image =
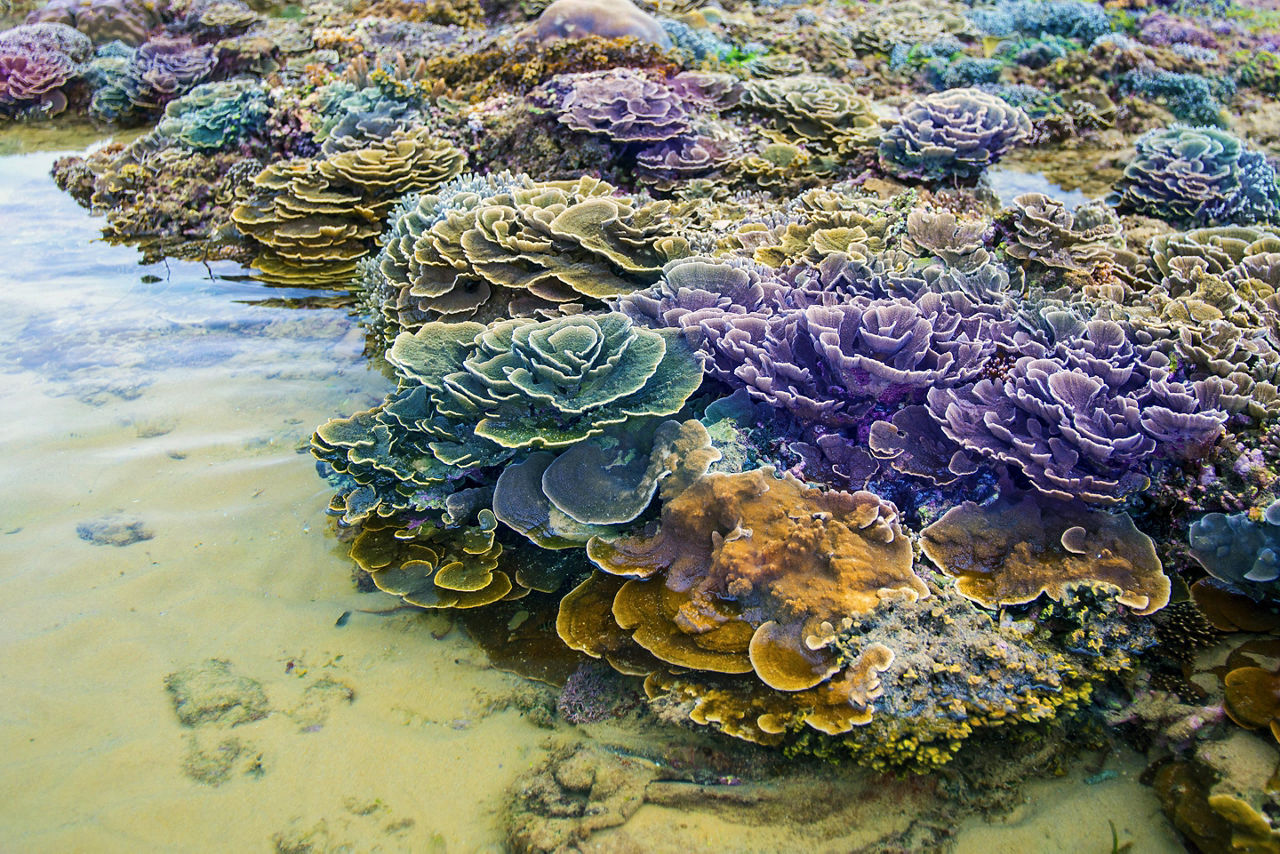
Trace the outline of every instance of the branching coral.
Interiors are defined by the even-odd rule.
[[[939,180],[951,176],[974,177],[1031,134],[1031,122],[1024,112],[1002,100],[978,89],[952,89],[911,102],[903,109],[900,121],[887,132],[880,143],[879,152],[883,167],[900,176]]]

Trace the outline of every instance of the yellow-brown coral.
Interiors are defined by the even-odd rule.
[[[851,615],[870,614],[886,601],[912,601],[929,596],[927,585],[912,572],[912,547],[898,524],[896,508],[871,493],[826,492],[809,488],[789,474],[778,478],[770,468],[741,473],[706,475],[664,506],[660,530],[610,541],[594,537],[588,545],[588,557],[609,574],[632,577],[613,594],[611,616],[637,644],[670,665],[725,674],[755,674],[763,685],[732,685],[732,693],[764,698],[770,689],[784,693],[774,699],[751,699],[775,719],[795,714],[822,731],[841,732],[870,719],[870,700],[879,694],[877,673],[893,660],[891,649],[873,644],[851,656],[828,648],[835,635],[832,625]],[[562,607],[561,633],[573,645],[584,610],[598,626],[609,583],[596,578],[570,596]],[[579,648],[597,656],[605,653],[579,641]]]
[[[1140,615],[1154,613],[1169,602],[1171,582],[1163,573],[1151,539],[1137,530],[1127,514],[1112,514],[1069,503],[1028,494],[1005,497],[985,508],[968,501],[952,509],[922,532],[923,553],[948,574],[956,578],[957,591],[987,608],[1031,602],[1043,593],[1059,601],[1067,590],[1081,584],[1107,584],[1120,590],[1117,601]]]
[[[287,284],[324,284],[348,280],[355,273],[357,261],[369,250],[369,241],[381,232],[383,218],[398,196],[408,191],[433,189],[459,173],[466,157],[448,142],[433,138],[428,128],[410,132],[398,131],[379,143],[362,149],[344,151],[322,160],[303,160],[271,164],[254,179],[257,195],[231,212],[233,222],[262,247],[254,264],[268,281]]]

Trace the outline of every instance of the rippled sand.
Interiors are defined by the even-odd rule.
[[[579,740],[646,742],[651,750],[692,737],[652,726],[641,732],[585,731],[522,713],[550,695],[514,676],[495,671],[466,637],[437,616],[360,613],[395,606],[389,596],[355,593],[348,559],[326,523],[327,488],[304,449],[316,423],[378,402],[391,383],[363,359],[364,333],[342,310],[274,308],[253,303],[302,293],[273,290],[237,278],[239,270],[178,263],[139,268],[134,250],[94,242],[98,225],[47,179],[51,154],[1,157],[0,302],[0,464],[6,494],[0,507],[0,849],[12,851],[272,850],[462,852],[503,850],[502,814],[517,776],[544,761],[550,749]],[[587,851],[852,851],[908,831],[921,814],[944,806],[929,781],[893,781],[835,769],[820,780],[774,782],[772,812],[696,789],[641,808],[624,827],[593,836]],[[1135,781],[1143,760],[1129,755],[1108,760],[1115,777],[1086,786],[1084,769],[1029,787],[1026,804],[993,823],[975,815],[956,826],[955,851],[1110,851],[1112,820],[1132,851],[1181,851],[1151,792]],[[199,683],[219,674],[235,688],[188,726],[181,723],[165,679],[176,673]],[[781,809],[793,794],[812,802]]]

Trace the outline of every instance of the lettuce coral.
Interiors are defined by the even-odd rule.
[[[753,673],[763,686],[782,692],[813,692],[809,724],[826,732],[840,732],[869,721],[877,684],[874,674],[892,662],[892,651],[874,644],[843,660],[825,647],[822,624],[850,614],[868,614],[886,602],[927,598],[929,590],[912,571],[912,549],[898,523],[896,508],[870,493],[825,492],[807,488],[792,476],[776,477],[770,469],[737,474],[710,474],[695,481],[664,505],[659,530],[619,539],[591,539],[587,555],[607,573],[631,578],[615,590],[611,611],[617,627],[660,661],[680,667],[729,674]],[[585,652],[601,656],[608,632],[586,640]],[[566,599],[561,614],[578,606],[578,599]],[[603,582],[590,580],[584,584],[598,588]]]
[[[133,46],[143,43],[152,29],[160,25],[164,19],[169,3],[140,0],[51,0],[27,16],[26,23],[31,24],[46,22],[71,26],[87,36],[97,45],[117,40]]]
[[[197,86],[185,95],[169,103],[155,130],[157,135],[170,138],[189,148],[200,150],[221,150],[237,145],[248,138],[261,135],[265,130],[269,106],[266,92],[260,84],[246,79]]]
[[[559,121],[567,127],[582,132],[602,135],[613,142],[623,144],[638,142],[657,143],[679,136],[689,129],[689,117],[681,101],[671,88],[630,69],[615,69],[608,71],[558,77],[554,84],[567,90],[559,108]]]
[[[92,51],[89,39],[73,29],[59,23],[39,23],[16,27],[0,33],[0,114],[50,117],[62,112],[69,105],[65,88],[81,75],[82,65]]]
[[[473,468],[505,464],[521,451],[567,448],[635,419],[675,414],[702,381],[700,366],[677,333],[637,328],[622,314],[560,318],[541,322],[526,320],[500,321],[488,327],[472,322],[434,322],[398,337],[386,356],[401,376],[400,388],[376,408],[324,424],[313,438],[313,451],[343,478],[335,507],[352,523],[374,514],[388,517],[439,501]],[[515,520],[517,511],[504,509],[502,513]]]
[[[437,194],[411,199],[396,216],[374,265],[366,270],[365,285],[371,302],[382,313],[389,331],[414,330],[434,318],[484,316],[503,303],[512,303],[512,312],[615,296],[651,284],[667,260],[687,254],[687,243],[676,237],[668,215],[670,202],[653,202],[637,207],[630,198],[614,195],[614,187],[592,178],[561,182],[535,182],[524,176],[492,181],[464,179]]]
[[[272,164],[254,178],[255,196],[232,212],[233,223],[262,248],[254,263],[264,277],[277,282],[320,284],[350,279],[356,271],[358,261],[369,251],[369,241],[380,233],[381,217],[391,208],[397,195],[406,191],[433,189],[461,172],[464,156],[460,151],[423,127],[411,133],[397,132],[378,144],[351,151],[342,151],[319,160],[299,160]]]
[[[950,90],[910,102],[903,110],[900,121],[883,136],[879,149],[882,166],[898,176],[940,180],[951,176],[975,177],[1016,145],[1031,136],[1031,122],[1024,112],[1002,100],[977,89],[967,88]]]
[[[1150,131],[1136,141],[1136,156],[1126,167],[1110,201],[1122,210],[1158,217],[1182,226],[1205,226],[1238,223],[1246,224],[1280,220],[1280,191],[1274,170],[1260,153],[1249,150],[1239,138],[1217,128],[1176,126]]]

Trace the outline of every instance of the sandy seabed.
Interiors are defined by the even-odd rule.
[[[500,851],[507,845],[503,817],[517,778],[572,741],[610,741],[609,728],[583,729],[521,715],[518,699],[530,684],[494,669],[466,636],[431,615],[361,613],[395,606],[391,596],[356,593],[344,548],[330,531],[324,511],[330,491],[304,450],[312,428],[327,418],[375,404],[391,384],[363,358],[364,331],[343,311],[255,305],[280,293],[190,263],[138,267],[134,250],[95,242],[97,224],[47,178],[52,154],[1,157],[0,293],[0,471],[5,497],[0,506],[0,849],[7,851]],[[925,805],[907,782],[887,786],[851,771],[833,772],[829,784],[857,791],[826,816],[811,804],[784,821],[751,821],[749,811],[645,804],[623,826],[592,836],[584,851],[886,851],[884,840],[902,837]],[[956,852],[1110,851],[1112,826],[1134,852],[1182,850],[1151,791],[1137,782],[1144,760],[1130,754],[1108,760],[1117,775],[1088,786],[1080,769],[1060,779],[1030,782],[1012,814],[961,819],[948,846]],[[232,726],[238,710],[183,725],[165,679],[180,674],[222,674],[242,688],[261,686],[254,719]],[[637,736],[654,742],[685,737],[652,727]]]

